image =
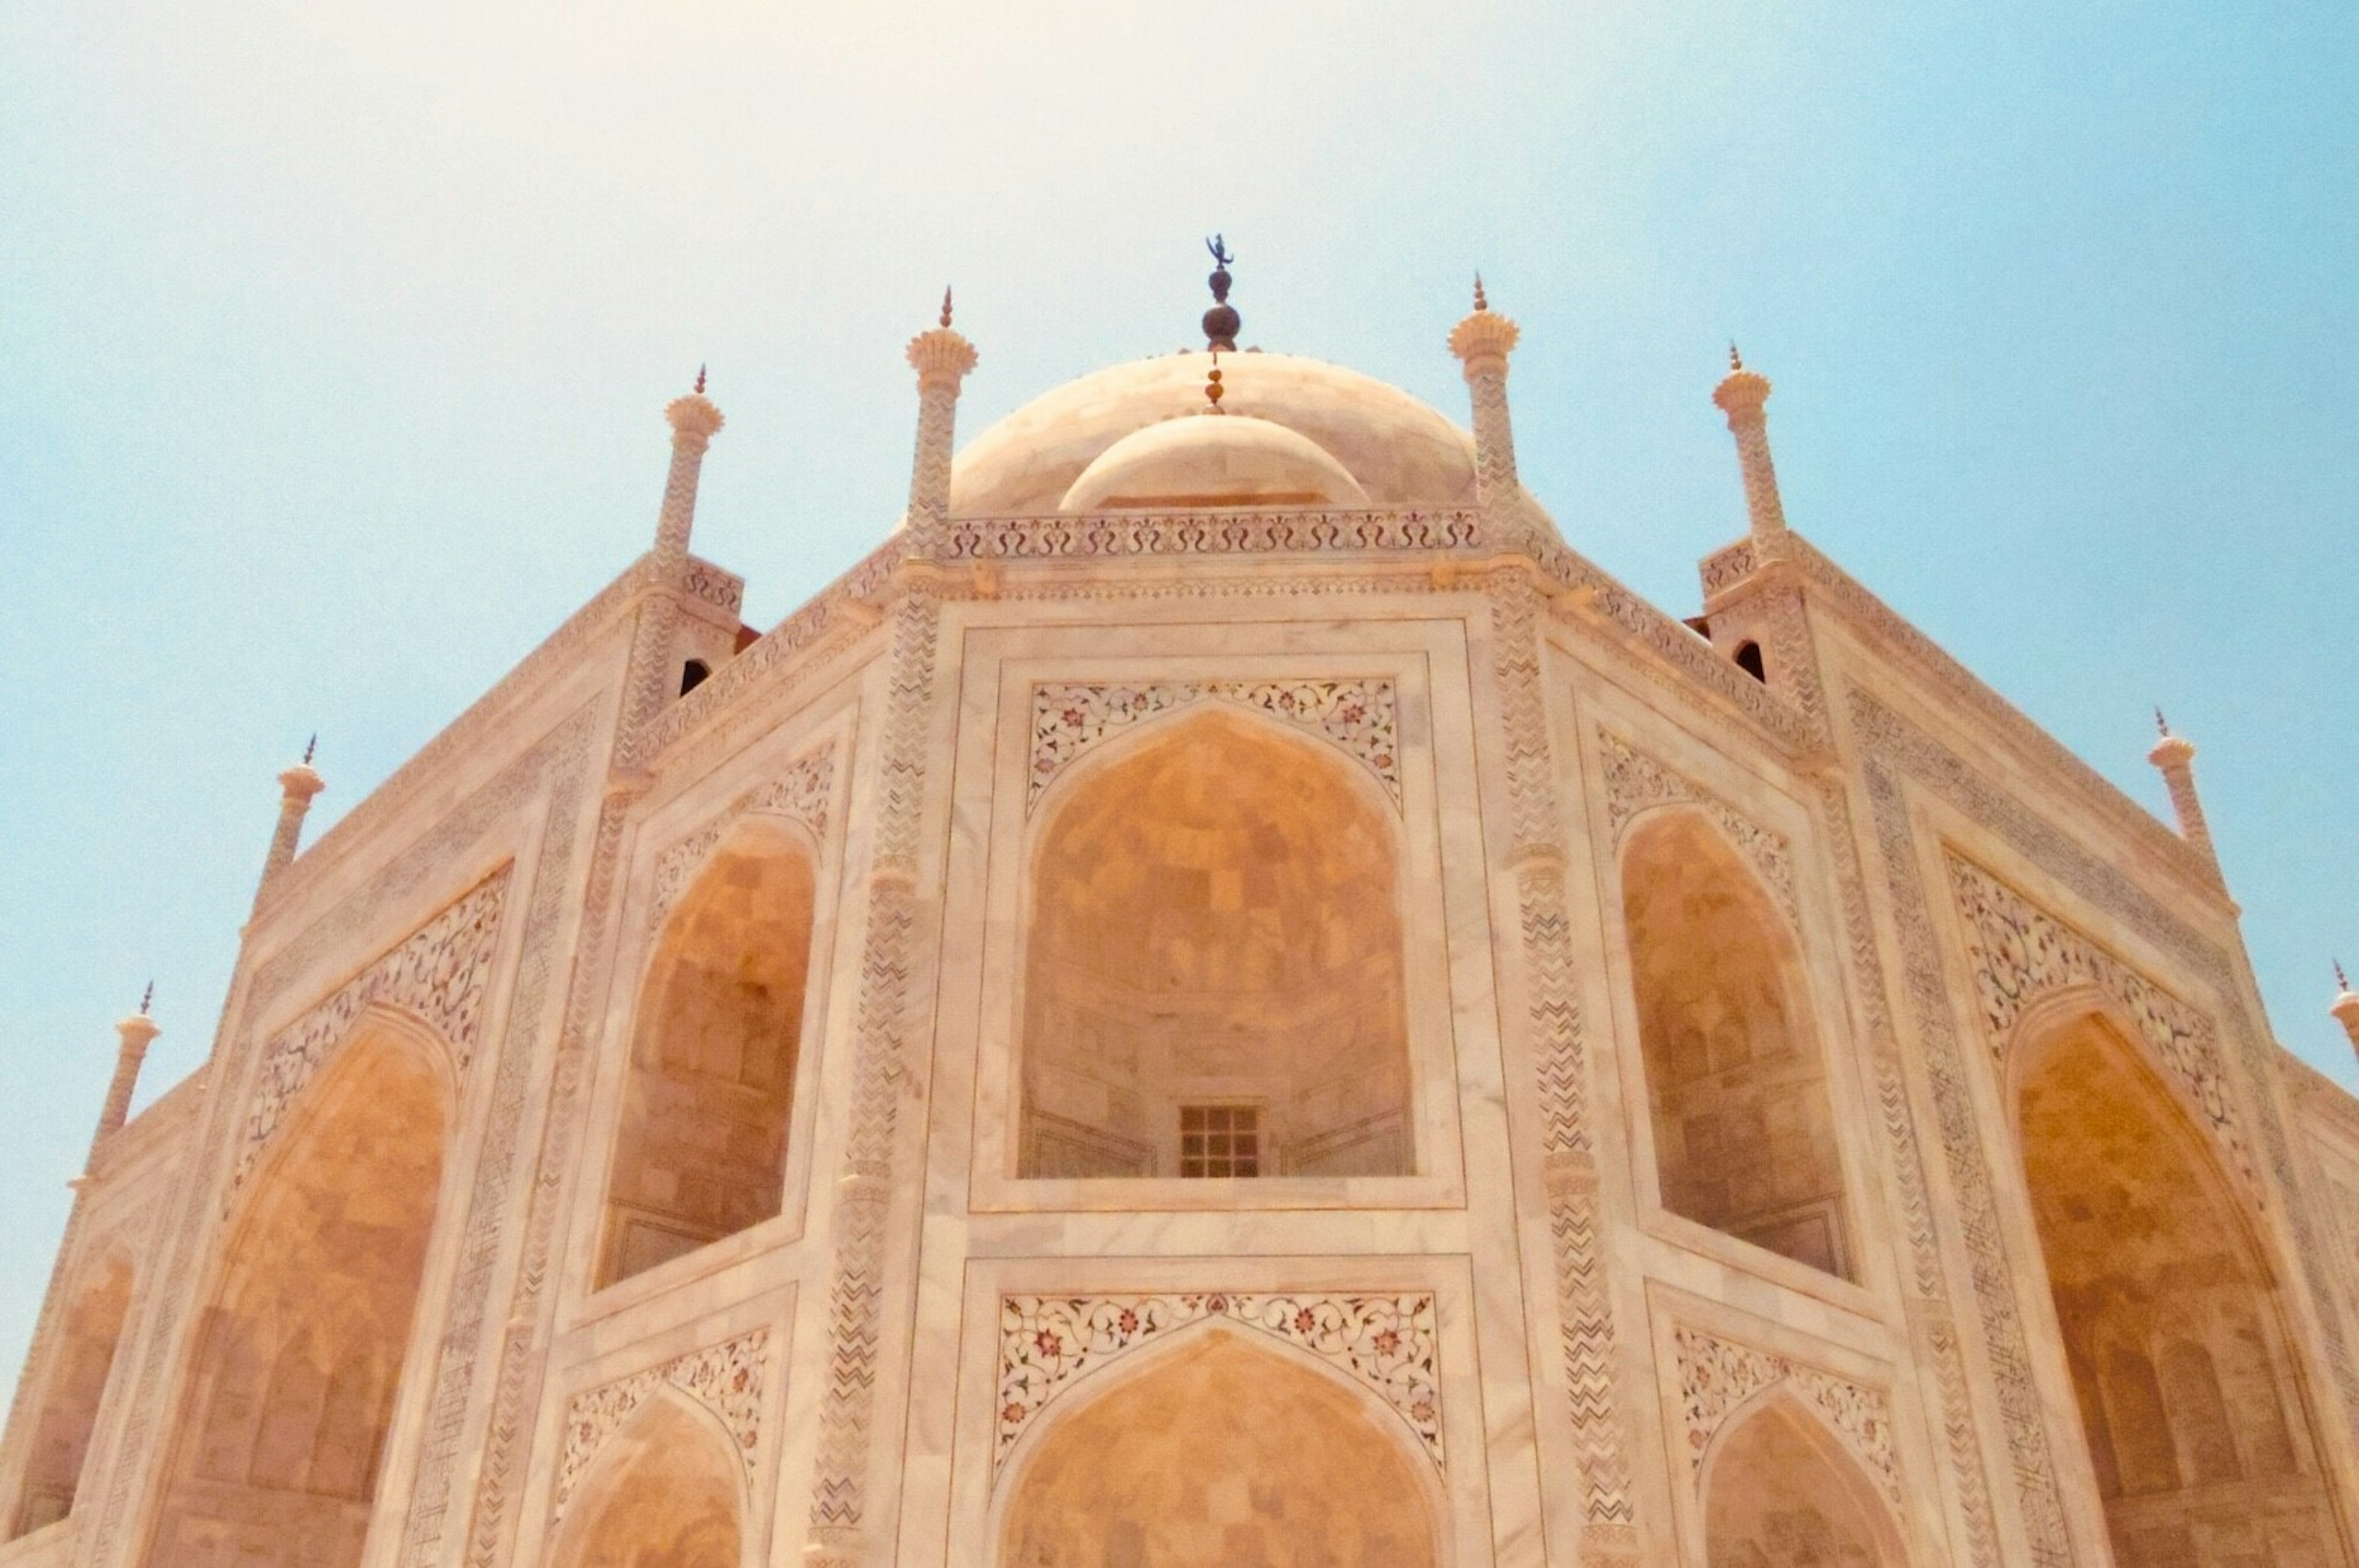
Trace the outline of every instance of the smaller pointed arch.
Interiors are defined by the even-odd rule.
[[[664,921],[644,983],[609,1173],[605,1233],[598,1266],[598,1285],[610,1285],[777,1216],[781,1211],[815,921],[816,848],[798,827],[766,816],[738,824],[706,861]]]
[[[658,1390],[604,1444],[564,1509],[548,1560],[552,1568],[740,1568],[745,1556],[746,1503],[744,1467],[736,1451],[712,1417],[672,1389]]]
[[[1631,825],[1621,862],[1623,905],[1662,1205],[1669,1211],[1840,1277],[1851,1276],[1843,1184],[1821,1044],[1810,1016],[1792,932],[1747,862],[1701,809],[1678,805],[1649,811]]]
[[[1445,1561],[1433,1472],[1410,1445],[1405,1427],[1337,1377],[1228,1326],[1198,1327],[1069,1393],[1047,1411],[1006,1478],[997,1563],[1004,1568],[1121,1563],[1141,1568],[1194,1568],[1202,1563],[1252,1563],[1288,1568],[1336,1563],[1384,1564],[1387,1568],[1440,1568]]]
[[[1779,1389],[1734,1416],[1713,1441],[1702,1476],[1707,1563],[1711,1568],[1902,1568],[1908,1561],[1902,1535],[1887,1502],[1864,1466],[1826,1425],[1787,1391]]]
[[[10,1539],[65,1518],[72,1509],[135,1289],[136,1272],[130,1257],[119,1249],[107,1251],[87,1265],[67,1308],[25,1466],[24,1479]]]

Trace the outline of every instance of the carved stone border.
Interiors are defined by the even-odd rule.
[[[360,1014],[372,1005],[392,1006],[419,1015],[449,1043],[462,1075],[473,1061],[512,867],[505,865],[266,1044],[223,1204],[223,1211],[252,1173],[294,1099],[344,1040]]]
[[[815,839],[824,842],[834,777],[836,749],[832,742],[796,757],[779,776],[745,792],[702,827],[664,849],[657,858],[649,925],[659,926],[673,903],[731,827],[749,815],[789,817],[809,828]]]
[[[1179,681],[1147,684],[1047,682],[1033,687],[1027,811],[1035,806],[1057,773],[1106,739],[1156,715],[1209,700],[1225,702],[1268,716],[1330,742],[1358,761],[1382,784],[1397,809],[1402,805],[1396,688],[1385,676],[1245,681]]]
[[[1821,1416],[1866,1469],[1893,1508],[1906,1515],[1901,1479],[1894,1442],[1890,1400],[1886,1390],[1853,1382],[1773,1352],[1727,1340],[1699,1329],[1679,1325],[1673,1333],[1691,1479],[1700,1482],[1709,1446],[1733,1411],[1766,1390],[1784,1386]]]
[[[561,1517],[575,1488],[603,1443],[624,1425],[630,1416],[663,1387],[676,1389],[712,1412],[731,1436],[750,1487],[755,1484],[762,1419],[762,1393],[769,1330],[761,1328],[725,1342],[689,1353],[573,1395],[567,1403],[552,1517]]]
[[[1636,816],[1654,806],[1683,802],[1701,808],[1752,865],[1790,924],[1799,928],[1799,919],[1795,874],[1788,839],[1761,826],[1715,795],[1636,747],[1609,727],[1597,728],[1605,779],[1610,830],[1617,845]]]
[[[1430,1293],[1386,1294],[1165,1292],[1150,1294],[1075,1296],[1007,1295],[999,1302],[1000,1339],[995,1471],[1033,1420],[1072,1382],[1145,1346],[1163,1342],[1180,1329],[1212,1320],[1231,1324],[1308,1351],[1378,1396],[1407,1422],[1439,1469],[1444,1463],[1438,1370],[1435,1297]]]

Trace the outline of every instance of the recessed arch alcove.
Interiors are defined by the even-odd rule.
[[[81,1477],[132,1298],[136,1272],[129,1257],[114,1250],[90,1262],[64,1315],[50,1372],[27,1458],[23,1487],[10,1535],[21,1535],[67,1517],[75,1505]]]
[[[2278,1297],[2279,1286],[2239,1193],[2207,1140],[2144,1058],[2128,1030],[2099,1005],[2063,999],[2029,1017],[2012,1043],[2016,1118],[2027,1188],[2081,1420],[2117,1557],[2123,1562],[2200,1568],[2251,1561],[2344,1563],[2312,1435],[2299,1368]]]
[[[1850,1278],[1848,1227],[1823,1049],[1812,1026],[1790,927],[1750,866],[1704,811],[1682,806],[1650,810],[1630,827],[1621,856],[1622,898],[1661,1204],[1674,1213],[1837,1276]]]
[[[658,1390],[603,1445],[569,1502],[546,1562],[553,1568],[740,1568],[745,1553],[744,1469],[733,1446],[712,1418],[669,1389]]]
[[[251,1177],[200,1327],[150,1562],[157,1568],[252,1562],[300,1563],[307,1568],[350,1568],[360,1562],[436,1217],[452,1096],[448,1054],[420,1027],[370,1013],[339,1048],[278,1131],[271,1158]]]
[[[1413,1172],[1403,924],[1398,886],[1402,830],[1389,806],[1353,762],[1327,746],[1224,705],[1208,702],[1152,723],[1072,767],[1046,797],[1031,850],[1023,979],[1019,1177],[1391,1175]]]
[[[1707,1454],[1702,1478],[1708,1568],[1903,1568],[1908,1558],[1889,1509],[1867,1472],[1826,1425],[1781,1390],[1732,1416]]]
[[[738,826],[703,865],[669,912],[658,937],[641,996],[613,1155],[597,1283],[607,1286],[780,1214],[814,924],[816,849],[796,827],[758,818]]]
[[[1440,1568],[1443,1558],[1439,1491],[1430,1465],[1397,1418],[1340,1378],[1223,1326],[1192,1330],[1069,1392],[1042,1414],[1042,1425],[1012,1463],[998,1530],[1000,1568],[1194,1568],[1206,1563],[1253,1563],[1264,1568],[1318,1568],[1346,1563],[1375,1568]]]

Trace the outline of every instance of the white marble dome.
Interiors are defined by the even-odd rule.
[[[1044,514],[1124,504],[1114,498],[1144,495],[1137,467],[1119,488],[1082,481],[1102,460],[1156,468],[1168,494],[1197,498],[1226,493],[1217,482],[1224,465],[1263,464],[1295,474],[1292,489],[1316,491],[1325,505],[1471,505],[1475,485],[1473,438],[1439,412],[1397,387],[1341,366],[1291,355],[1248,352],[1223,355],[1225,416],[1201,416],[1209,354],[1191,351],[1113,366],[1051,390],[984,430],[957,456],[950,510],[965,514]],[[1255,427],[1270,425],[1300,439],[1299,447]],[[1200,483],[1184,477],[1191,457],[1205,468]],[[1225,504],[1294,504],[1246,496]],[[1201,498],[1165,504],[1221,504]]]
[[[1076,479],[1059,503],[1060,512],[1191,507],[1364,506],[1367,493],[1341,462],[1312,440],[1283,426],[1252,416],[1207,414],[1179,416],[1133,432],[1100,453]]]

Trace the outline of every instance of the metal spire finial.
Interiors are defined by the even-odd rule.
[[[1740,372],[1745,368],[1737,344],[1733,339],[1730,343],[1729,352],[1731,373]]]
[[[317,740],[317,735],[315,731],[307,741],[306,749],[302,758],[302,763],[307,766],[310,764],[315,755]]]
[[[155,988],[152,979],[147,983],[139,1007],[139,1015],[146,1016],[149,1013]]]
[[[1479,271],[1474,274],[1473,287],[1473,309],[1477,312],[1486,312],[1488,308],[1486,296],[1482,277]]]
[[[2339,991],[2348,993],[2351,988],[2343,966],[2338,958],[2332,963]]]
[[[2155,719],[2158,733],[2163,738],[2170,738],[2172,733],[2162,710],[2158,705],[2155,709]]]
[[[940,327],[946,330],[952,326],[952,292],[951,287],[946,286],[939,318]]]
[[[701,395],[705,393],[707,380],[706,366],[701,363],[693,389],[695,395]]]
[[[1216,304],[1202,316],[1201,323],[1210,350],[1236,351],[1236,333],[1241,330],[1241,319],[1237,311],[1226,302],[1234,280],[1227,267],[1236,259],[1225,245],[1224,236],[1217,233],[1205,242],[1217,265],[1207,280]]]

